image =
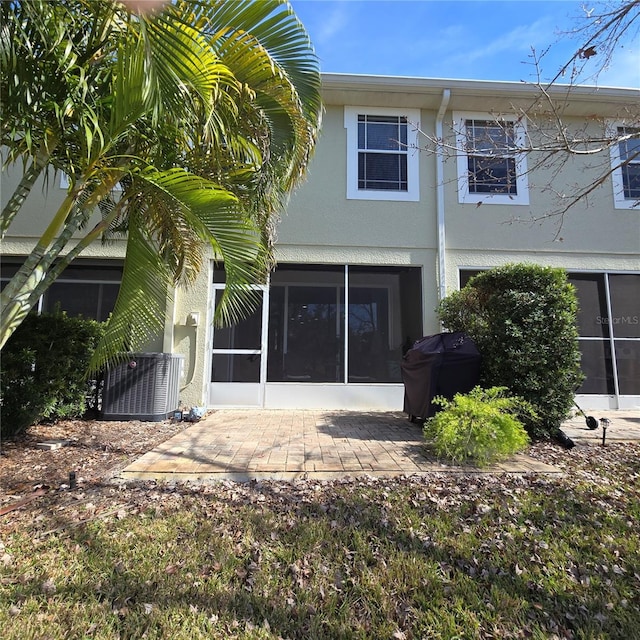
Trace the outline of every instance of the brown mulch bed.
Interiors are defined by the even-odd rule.
[[[33,425],[22,438],[2,442],[0,461],[0,489],[4,495],[28,492],[41,484],[54,490],[69,483],[69,472],[75,472],[78,485],[101,484],[141,455],[187,427],[189,423],[165,421],[160,422],[120,421],[66,420],[51,424]],[[65,446],[51,450],[38,449],[38,444],[47,441],[63,441]]]
[[[33,425],[26,434],[14,440],[3,440],[0,450],[0,516],[5,522],[15,516],[1,515],[20,502],[38,501],[42,496],[65,492],[69,489],[70,473],[75,473],[76,492],[93,492],[106,486],[113,477],[138,457],[189,426],[187,422],[164,421],[160,422],[77,420],[65,420],[52,424]],[[39,448],[38,444],[47,441],[62,441],[64,446],[49,450]]]

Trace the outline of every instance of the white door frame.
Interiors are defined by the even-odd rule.
[[[221,348],[215,349],[215,328],[211,328],[211,341],[208,349],[209,355],[208,406],[217,407],[263,407],[265,399],[265,387],[267,371],[267,357],[269,292],[269,285],[252,285],[251,289],[262,292],[261,332],[259,349]],[[217,355],[258,355],[260,359],[260,368],[259,379],[258,383],[246,382],[212,382],[211,376],[213,357]],[[216,291],[224,291],[225,283],[213,283],[209,305],[209,314],[212,319],[215,309]]]

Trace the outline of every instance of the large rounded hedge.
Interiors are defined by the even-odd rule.
[[[0,360],[0,433],[2,438],[16,436],[38,421],[77,417],[84,415],[87,408],[87,397],[93,384],[86,377],[89,361],[104,330],[103,325],[93,320],[76,317],[68,317],[65,313],[56,312],[39,315],[33,313],[26,317],[4,346]]]
[[[539,421],[524,420],[529,435],[536,438],[554,436],[573,405],[575,392],[583,379],[580,367],[580,355],[576,320],[577,312],[577,300],[574,288],[568,281],[565,270],[531,264],[511,264],[483,272],[473,277],[463,289],[450,295],[441,301],[438,311],[445,328],[452,331],[465,331],[473,338],[482,356],[481,382],[484,387],[503,386],[531,403],[540,417]]]

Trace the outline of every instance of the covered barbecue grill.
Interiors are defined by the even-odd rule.
[[[473,389],[479,382],[481,356],[473,340],[463,332],[437,334],[420,338],[407,352],[403,358],[401,368],[405,390],[404,401],[404,412],[409,414],[410,419],[432,417],[440,407],[432,403],[434,396],[443,396],[451,400],[456,393],[466,393]]]

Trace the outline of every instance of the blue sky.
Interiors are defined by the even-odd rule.
[[[324,72],[535,82],[532,49],[539,55],[544,53],[541,60],[542,80],[551,79],[580,46],[578,41],[565,34],[586,18],[585,11],[593,8],[593,3],[570,0],[507,1],[427,0],[291,0],[292,6],[310,34]],[[597,85],[640,87],[640,43],[637,37],[617,51],[609,66],[599,77]],[[595,67],[601,60],[595,55],[588,63]]]

